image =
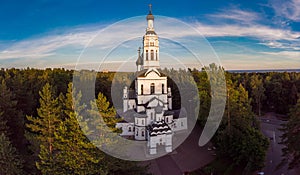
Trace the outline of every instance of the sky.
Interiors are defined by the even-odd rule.
[[[152,10],[155,17],[155,26],[156,32],[160,38],[160,59],[162,65],[174,65],[181,64],[186,66],[193,65],[197,67],[213,62],[219,62],[226,70],[261,69],[300,69],[300,0],[217,0],[211,1],[189,0],[182,1],[134,0],[112,0],[108,1],[90,0],[79,1],[61,0],[32,0],[28,1],[2,0],[0,4],[0,67],[9,68],[13,67],[20,68],[32,67],[36,68],[61,67],[72,69],[84,65],[89,68],[96,69],[100,67],[104,69],[118,70],[122,67],[134,66],[138,47],[142,45],[142,39],[147,24],[145,18],[148,12],[148,3],[153,4]]]

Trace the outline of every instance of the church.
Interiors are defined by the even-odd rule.
[[[182,131],[187,130],[187,119],[186,115],[179,115],[179,110],[172,110],[172,90],[167,83],[167,76],[162,73],[160,69],[159,43],[159,39],[154,29],[154,17],[152,13],[151,4],[150,6],[149,13],[146,18],[147,20],[147,26],[145,35],[143,37],[143,47],[138,49],[138,57],[136,63],[137,68],[136,77],[134,83],[134,89],[130,89],[126,85],[123,90],[123,108],[118,115],[124,120],[116,124],[116,127],[122,129],[121,136],[133,139],[139,141],[147,141],[148,154],[157,154],[157,146],[163,146],[166,152],[172,152],[172,140],[175,133]]]

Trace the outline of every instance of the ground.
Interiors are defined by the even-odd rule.
[[[211,162],[215,158],[213,150],[208,151],[208,147],[211,147],[211,143],[209,143],[203,147],[199,147],[198,143],[200,136],[202,132],[201,128],[200,128],[197,123],[195,127],[187,139],[176,149],[171,153],[159,158],[141,163],[146,164],[150,163],[150,168],[149,172],[155,175],[181,175],[185,172],[191,172],[204,166]]]
[[[282,149],[284,145],[280,144],[281,140],[280,136],[282,135],[282,131],[281,131],[277,129],[281,127],[280,125],[286,122],[286,121],[279,120],[283,117],[279,118],[277,117],[278,115],[274,113],[267,113],[262,117],[260,117],[261,123],[261,129],[263,134],[270,139],[270,143],[268,151],[266,157],[265,167],[261,170],[267,175],[295,175],[300,174],[299,170],[292,169],[294,170],[288,170],[286,165],[280,168],[281,169],[276,169],[281,160],[282,150]]]

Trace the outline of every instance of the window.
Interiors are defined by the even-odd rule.
[[[131,132],[132,131],[131,127],[129,127],[128,132]]]
[[[143,138],[144,135],[144,131],[143,130],[141,134]]]
[[[154,60],[154,52],[155,51],[151,50],[151,60]]]
[[[182,121],[181,123],[181,127],[185,126],[184,125]]]
[[[156,62],[158,59],[158,51],[156,49]]]
[[[154,83],[151,83],[150,90],[150,94],[154,94],[155,92],[155,87]]]
[[[136,130],[136,136],[138,136],[138,130]]]
[[[162,84],[162,94],[164,94],[164,84]]]
[[[142,125],[144,125],[144,120],[142,120]]]
[[[148,50],[146,50],[146,60],[148,60]]]
[[[151,120],[153,120],[153,113],[151,111]]]
[[[166,118],[166,122],[168,123],[169,122],[169,118],[167,116]]]
[[[143,83],[141,86],[141,95],[143,95]]]
[[[154,46],[154,42],[150,42],[150,46]]]

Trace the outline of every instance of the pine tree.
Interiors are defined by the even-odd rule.
[[[104,156],[104,155],[96,146],[92,144],[84,134],[83,130],[84,131],[88,132],[87,123],[80,114],[85,107],[85,105],[81,103],[81,96],[82,96],[80,92],[77,93],[75,89],[73,89],[71,82],[68,87],[67,93],[63,103],[64,119],[59,126],[58,131],[55,135],[56,141],[55,146],[57,149],[56,169],[51,173],[54,174],[107,174],[101,162]]]
[[[297,104],[290,109],[289,117],[290,117],[287,123],[283,125],[284,126],[280,129],[284,132],[282,136],[282,142],[280,142],[286,146],[282,149],[283,153],[283,158],[281,164],[281,165],[288,164],[289,168],[292,169],[299,166],[300,164],[300,141],[299,143],[300,137],[300,99],[298,99]]]
[[[55,141],[55,133],[57,132],[58,126],[61,121],[60,116],[60,107],[58,102],[58,98],[55,98],[52,91],[52,87],[48,83],[41,89],[43,90],[39,92],[40,96],[40,107],[37,109],[38,115],[37,117],[27,116],[29,123],[26,125],[34,135],[34,137],[40,145],[39,155],[39,159],[36,163],[37,168],[44,174],[51,174],[53,167],[54,169],[55,149],[53,146]],[[33,151],[38,151],[37,149]]]
[[[7,123],[3,126],[7,125],[6,132],[7,136],[14,142],[12,142],[18,149],[22,149],[21,146],[25,139],[24,134],[24,125],[23,127],[24,121],[23,116],[21,111],[17,109],[17,102],[15,98],[15,96],[8,88],[4,79],[0,79],[1,83],[0,84],[0,99],[2,99],[0,102],[0,111],[2,111],[2,115],[0,116],[1,122]]]
[[[8,133],[8,131],[7,122],[5,118],[3,118],[3,112],[0,112],[0,133],[3,133],[7,135]]]
[[[214,139],[214,143],[216,144],[218,153],[223,157],[228,157],[232,162],[234,166],[244,166],[244,172],[247,173],[262,168],[264,165],[265,154],[268,147],[268,139],[263,136],[258,129],[258,124],[251,109],[250,103],[247,92],[241,84],[236,88],[229,82],[231,84],[227,90],[229,94],[227,101],[226,110],[224,114],[223,122],[221,126],[218,130],[217,134]]]
[[[23,162],[17,152],[15,146],[14,148],[7,136],[3,133],[1,133],[0,136],[0,174],[7,175],[18,175],[23,174],[23,169],[22,171],[23,166]]]
[[[258,75],[254,74],[251,78],[250,84],[252,89],[251,90],[252,98],[253,98],[256,105],[257,112],[258,116],[261,116],[261,110],[262,102],[265,98],[265,93],[264,95],[265,90],[262,79],[260,79]]]
[[[115,150],[115,151],[124,152],[124,149],[126,149],[126,144],[119,140],[116,140],[112,133],[116,134],[121,132],[115,127],[116,123],[122,119],[116,118],[116,112],[114,108],[110,107],[110,103],[108,102],[106,97],[100,92],[95,100],[90,102],[91,109],[88,111],[91,121],[89,124],[90,133],[90,137],[95,140],[92,141],[98,146],[102,148],[109,147]],[[105,166],[108,173],[111,174],[123,174],[142,175],[146,174],[147,167],[137,165],[136,162],[127,161],[116,158],[105,154],[103,161],[100,163]]]

